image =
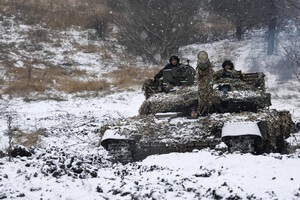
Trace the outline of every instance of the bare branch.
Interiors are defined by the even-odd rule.
[[[291,0],[287,0],[293,7],[300,11],[300,6],[298,5],[295,4],[297,3]]]

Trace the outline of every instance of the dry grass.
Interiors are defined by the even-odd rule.
[[[12,67],[7,71],[6,75],[12,81],[6,82],[2,81],[3,94],[7,94],[12,97],[21,96],[31,100],[32,98],[29,94],[33,92],[37,94],[43,94],[44,97],[44,91],[53,89],[68,93],[78,93],[87,91],[104,92],[110,92],[110,83],[105,80],[89,80],[85,81],[79,80],[80,78],[93,77],[85,71],[78,69],[68,70],[58,67],[54,67],[52,66],[45,69],[31,68],[20,68]],[[120,89],[132,89],[136,86],[141,86],[146,79],[151,78],[162,68],[160,67],[151,68],[134,66],[128,67],[123,66],[119,69],[111,72],[104,75],[104,78],[112,79],[112,85]]]
[[[54,67],[52,66],[45,69],[31,68],[19,68],[13,67],[9,68],[6,74],[12,81],[2,83],[3,89],[3,93],[12,96],[24,96],[26,97],[28,93],[34,92],[41,93],[45,92],[45,90],[53,88],[70,93],[80,92],[87,91],[94,91],[109,90],[109,84],[105,81],[83,81],[75,80],[81,77],[87,77],[89,76],[86,71],[78,69],[71,70],[67,70],[59,67]],[[13,81],[17,79],[19,81]]]
[[[93,44],[85,45],[81,45],[77,43],[75,43],[74,46],[77,50],[78,51],[85,53],[93,53],[98,52],[100,51],[101,47],[98,46]]]
[[[48,95],[43,96],[39,97],[41,96],[27,97],[23,98],[23,101],[29,103],[29,102],[40,101],[50,101],[48,100],[60,102],[62,101],[66,101],[66,100],[60,97],[51,95],[48,94]]]
[[[40,72],[40,76],[44,76],[44,81],[48,82],[52,82],[54,78],[55,79],[58,78],[62,78],[77,77],[75,76],[81,77],[88,76],[87,72],[85,70],[81,70],[77,68],[76,68],[72,70],[68,70],[58,67],[52,67],[50,68],[45,69],[47,70],[42,70],[42,72]]]
[[[75,43],[74,46],[76,48],[76,52],[77,51],[85,53],[99,53],[101,54],[101,58],[105,60],[111,60],[112,58],[111,52],[116,50],[113,49],[113,50],[108,46],[99,46],[91,44],[87,45],[81,45],[77,43]]]
[[[31,39],[32,42],[36,43],[47,42],[51,42],[51,40],[48,34],[49,34],[48,30],[45,30],[40,29],[36,30],[31,30],[31,31],[26,34],[28,34],[28,38]]]
[[[76,68],[73,70],[72,69],[71,76],[87,76],[88,75],[86,71],[85,70],[81,70]]]
[[[6,75],[13,79],[20,80],[24,79],[28,79],[29,73],[30,75],[30,79],[36,79],[40,81],[46,82],[50,82],[54,79],[58,77],[63,77],[86,76],[88,75],[86,71],[85,70],[81,70],[76,68],[72,70],[67,70],[63,68],[54,66],[50,63],[42,62],[36,62],[34,63],[30,63],[31,67],[33,65],[37,65],[41,64],[47,67],[45,68],[47,69],[41,69],[33,67],[30,69],[29,67],[25,68],[15,67],[10,67],[7,71]]]
[[[117,70],[115,70],[105,75],[105,77],[109,77],[113,79],[113,85],[120,88],[127,88],[133,86],[141,86],[145,80],[146,79],[153,78],[155,74],[159,71],[159,67],[148,69],[150,68],[144,67],[138,67],[134,66],[132,67],[123,67]]]
[[[111,52],[115,50],[111,50],[110,47],[103,47],[105,48],[100,48],[98,49],[102,56],[102,59],[107,60],[113,59],[112,58]]]
[[[30,78],[41,79],[46,77],[46,75],[50,78],[54,77],[52,76],[71,75],[69,74],[73,72],[72,71],[68,71],[60,67],[58,67],[49,62],[41,60],[35,60],[31,61],[27,60],[21,60],[24,64],[25,67],[14,67],[13,68],[14,64],[9,65],[7,68],[6,76],[10,77],[12,79],[20,80],[24,79],[28,79],[29,74]],[[37,66],[42,66],[46,69],[41,69],[36,67]]]
[[[49,88],[46,86],[41,82],[34,82],[21,81],[17,82],[9,82],[8,86],[4,89],[3,93],[6,94],[13,95],[24,96],[31,92],[38,92],[40,93],[45,91],[45,90]]]
[[[0,87],[2,87],[5,82],[4,80],[0,78]]]
[[[87,82],[77,80],[69,79],[62,79],[58,81],[59,86],[55,89],[69,93],[73,93],[87,91],[105,91],[109,90],[109,84],[108,82],[104,80],[94,81],[85,81]]]
[[[13,137],[14,142],[21,145],[26,147],[37,146],[40,138],[41,136],[45,136],[46,137],[47,135],[45,131],[46,130],[40,129],[36,131],[31,133],[25,133],[19,130],[17,135],[16,133]]]

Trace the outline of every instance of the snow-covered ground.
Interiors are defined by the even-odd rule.
[[[229,154],[207,149],[186,153],[174,153],[163,155],[153,155],[140,162],[130,163],[125,165],[112,163],[107,160],[107,153],[99,144],[99,130],[103,125],[116,123],[120,118],[138,115],[138,110],[144,99],[143,93],[139,90],[105,95],[100,93],[97,97],[82,98],[72,95],[64,95],[64,101],[54,101],[50,100],[26,102],[21,98],[11,99],[4,94],[0,100],[0,150],[5,152],[9,145],[7,133],[7,127],[8,116],[12,117],[12,128],[23,131],[23,135],[32,133],[38,130],[43,130],[43,134],[39,135],[39,139],[31,150],[34,154],[29,157],[18,157],[9,162],[7,157],[0,158],[0,199],[122,199],[300,199],[300,150],[288,155],[272,154],[266,154],[258,156],[247,154]],[[293,80],[286,83],[278,84],[269,67],[280,61],[281,55],[266,57],[264,53],[266,46],[262,32],[258,31],[248,35],[249,39],[240,42],[227,40],[204,45],[200,44],[191,45],[181,49],[181,57],[190,59],[195,67],[196,55],[199,50],[206,50],[212,60],[218,67],[224,59],[232,59],[237,69],[247,72],[258,70],[265,72],[267,90],[272,93],[272,108],[290,111],[294,121],[300,121],[300,104],[299,83]],[[85,42],[79,32],[73,30],[65,34],[66,38],[61,41],[62,46],[55,48],[54,44],[47,48],[51,53],[50,61],[59,65],[64,63],[66,58],[76,62],[78,66],[101,74],[109,69],[101,56],[85,53],[68,54],[63,57],[62,53],[73,49],[71,38],[77,41]],[[14,25],[12,20],[11,31],[0,29],[2,35],[0,42],[6,44],[13,42],[20,43],[24,40],[18,29],[27,30],[27,26]],[[19,61],[26,53],[21,50],[16,53],[9,53],[8,57]],[[300,133],[296,134],[288,140],[295,145],[299,145]],[[36,52],[29,56],[47,58],[46,54]],[[252,68],[253,63],[259,63],[258,67]],[[19,62],[21,68],[23,62]]]
[[[140,92],[128,92],[115,94],[100,98],[91,99],[71,98],[67,101],[62,102],[48,101],[25,103],[20,99],[11,100],[7,107],[8,113],[13,113],[13,124],[23,130],[33,130],[43,128],[47,129],[48,137],[41,136],[40,147],[33,150],[35,154],[31,157],[14,158],[12,162],[8,162],[8,157],[0,158],[0,197],[12,198],[37,199],[169,199],[300,199],[300,173],[298,169],[300,162],[300,151],[289,155],[269,154],[258,156],[247,154],[223,154],[214,150],[205,149],[191,153],[174,153],[163,155],[153,155],[140,162],[126,164],[113,164],[106,160],[107,153],[103,148],[98,146],[99,135],[98,130],[101,125],[108,123],[114,123],[118,118],[136,115],[138,109],[144,98]],[[6,128],[6,116],[1,115],[1,149],[8,145],[7,137],[3,135]],[[78,174],[66,171],[62,166],[70,164],[72,157],[75,158],[70,169],[78,167],[84,171]],[[94,171],[96,177],[90,176],[90,171]],[[299,111],[296,116],[300,116]]]

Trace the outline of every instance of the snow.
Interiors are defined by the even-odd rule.
[[[101,141],[104,141],[108,139],[118,139],[116,140],[121,139],[125,139],[127,138],[123,135],[119,135],[116,130],[108,129],[110,130],[106,130],[105,133],[102,138]]]
[[[106,124],[116,124],[119,119],[138,115],[138,110],[144,99],[142,91],[132,91],[109,94],[100,94],[92,98],[81,98],[74,95],[61,94],[63,101],[46,100],[42,101],[25,102],[20,98],[11,99],[4,94],[0,100],[0,150],[5,152],[8,146],[7,123],[8,116],[12,116],[12,126],[17,128],[28,134],[41,129],[45,130],[46,134],[40,136],[34,156],[30,157],[18,157],[9,162],[7,157],[0,158],[0,199],[64,199],[68,200],[77,199],[269,199],[300,199],[300,151],[296,149],[294,153],[285,155],[275,154],[267,154],[256,156],[249,154],[230,154],[208,149],[196,150],[191,153],[174,153],[149,156],[145,160],[124,165],[111,163],[107,159],[107,153],[99,144],[99,129]],[[232,59],[236,67],[245,72],[251,72],[253,61],[260,64],[256,68],[266,73],[267,90],[272,93],[272,108],[290,111],[295,122],[300,121],[300,96],[297,88],[300,84],[292,80],[289,83],[278,85],[275,76],[270,73],[270,67],[280,59],[280,55],[276,55],[266,58],[264,54],[265,46],[262,31],[250,33],[249,39],[238,42],[227,40],[206,44],[196,44],[181,48],[181,54],[192,61],[191,65],[195,66],[197,52],[204,49],[208,52],[210,59],[218,67],[224,58]],[[112,68],[108,68],[101,54],[92,54],[81,52],[71,55],[67,59],[63,56],[64,52],[73,51],[72,40],[88,45],[88,41],[82,37],[87,33],[74,30],[66,31],[59,48],[48,44],[47,50],[54,53],[52,57],[39,53],[28,55],[34,58],[44,58],[56,64],[62,64],[68,59],[76,63],[78,67],[96,73],[100,76]],[[55,177],[47,171],[52,165],[58,168],[64,163],[68,163],[74,156],[79,160],[73,167],[81,162],[84,169],[95,170],[97,177],[92,177],[86,172],[86,177],[81,177],[65,174]],[[1,43],[23,42],[27,39],[17,30],[30,31],[30,26],[18,25],[11,21],[12,25],[10,30],[3,29],[0,25]],[[12,52],[8,56],[14,60],[18,60],[17,65],[22,68],[23,63],[20,58],[27,53],[20,50],[17,54]],[[288,141],[294,146],[299,146],[300,132],[293,135]],[[174,119],[170,122],[175,124],[183,119]],[[92,164],[87,162],[88,158],[93,158]]]
[[[293,193],[298,190],[297,186],[300,182],[297,178],[298,171],[296,167],[300,160],[296,159],[288,159],[284,157],[281,159],[277,159],[273,157],[259,156],[254,156],[249,154],[241,155],[232,154],[219,156],[217,155],[212,155],[212,152],[203,150],[197,153],[188,153],[180,155],[175,153],[167,155],[155,156],[149,157],[142,162],[149,165],[158,164],[159,166],[168,168],[171,172],[173,169],[176,174],[174,176],[169,175],[167,179],[170,180],[174,179],[178,173],[181,180],[183,176],[189,179],[186,183],[195,182],[192,187],[200,188],[196,190],[201,193],[201,191],[210,188],[215,188],[217,193],[224,198],[224,199],[230,195],[229,188],[234,191],[230,194],[238,194],[242,199],[246,199],[248,195],[255,194],[256,198],[272,199],[271,191],[275,191],[276,198],[281,199],[293,199]],[[204,172],[211,172],[211,176],[198,178],[194,175],[206,173]],[[228,183],[226,187],[222,186],[225,182]]]
[[[175,112],[169,112],[167,113],[157,113],[156,112],[155,117],[159,118],[162,117],[160,118],[171,117],[176,117],[181,113]]]
[[[32,131],[40,129],[44,129],[57,131],[61,128],[65,127],[70,127],[76,132],[84,130],[83,124],[88,123],[92,123],[96,124],[95,130],[106,123],[110,123],[112,119],[118,119],[136,115],[138,114],[138,109],[144,98],[143,94],[140,92],[123,92],[109,95],[104,98],[99,97],[92,99],[87,99],[67,97],[68,100],[59,102],[55,101],[41,101],[26,103],[21,99],[14,99],[2,102],[5,106],[0,118],[1,124],[6,124],[7,119],[7,115],[12,115],[13,121],[13,126],[15,126],[22,130]],[[8,142],[7,137],[0,136],[0,150],[7,148]],[[5,132],[7,127],[5,126],[1,126],[1,131]],[[68,128],[68,132],[72,130]]]
[[[223,127],[222,128],[222,137],[230,136],[247,135],[256,135],[261,137],[261,135],[257,122],[237,122],[235,123],[225,123]]]

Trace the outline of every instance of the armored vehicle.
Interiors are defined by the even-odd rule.
[[[229,152],[239,151],[243,153],[247,153],[260,154],[264,152],[274,152],[285,153],[287,149],[287,145],[285,141],[290,135],[292,122],[290,113],[286,111],[279,111],[267,109],[271,104],[270,94],[265,92],[264,83],[264,73],[245,73],[237,72],[233,77],[221,77],[215,78],[213,86],[215,99],[207,116],[190,117],[191,110],[196,109],[201,99],[197,99],[198,87],[196,83],[185,85],[174,90],[153,92],[148,96],[146,92],[146,99],[140,108],[138,116],[121,120],[117,125],[109,125],[102,127],[101,132],[102,137],[101,144],[109,153],[114,161],[119,161],[124,163],[136,160],[140,160],[150,155],[174,152],[187,152],[195,149],[210,148],[216,148],[221,142],[225,143]],[[198,65],[201,57],[207,64],[207,59],[203,55],[198,56]]]

